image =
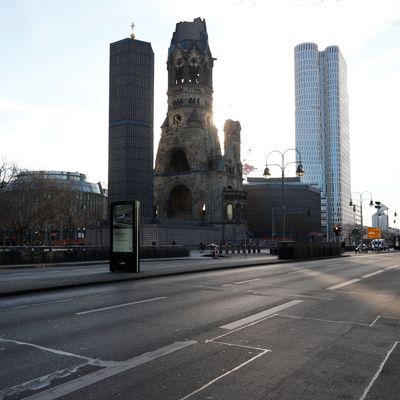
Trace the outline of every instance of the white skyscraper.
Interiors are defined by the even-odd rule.
[[[337,46],[329,46],[323,51],[319,51],[317,45],[313,43],[303,43],[295,46],[295,111],[296,133],[296,148],[300,151],[304,168],[306,173],[302,180],[307,183],[317,185],[321,191],[321,203],[322,227],[327,240],[332,239],[334,226],[339,226],[343,228],[352,223],[353,219],[352,210],[349,204],[351,193],[349,129],[349,121],[346,62]]]

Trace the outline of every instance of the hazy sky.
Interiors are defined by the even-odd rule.
[[[151,42],[155,55],[155,154],[158,145],[160,130],[167,108],[167,51],[176,23],[200,17],[206,19],[211,51],[217,59],[214,65],[214,119],[222,137],[222,126],[226,117],[239,120],[242,127],[242,158],[257,167],[256,175],[261,176],[268,152],[276,149],[282,151],[295,146],[294,113],[294,47],[301,42],[315,42],[321,51],[330,45],[338,45],[347,63],[350,112],[352,191],[371,191],[373,198],[388,206],[391,226],[395,209],[400,214],[400,138],[400,0],[392,0],[132,0],[0,0],[0,157],[17,163],[20,168],[75,171],[86,173],[90,182],[107,181],[109,44],[129,36],[133,20],[137,39]],[[368,216],[370,210],[364,202],[364,213]],[[279,171],[270,170],[279,177]]]

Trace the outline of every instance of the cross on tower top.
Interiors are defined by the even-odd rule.
[[[135,38],[134,29],[135,25],[134,22],[132,22],[131,26],[132,32],[130,36],[132,40],[133,39]]]

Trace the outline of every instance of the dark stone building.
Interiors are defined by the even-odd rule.
[[[248,183],[244,187],[248,194],[247,200],[248,204],[248,211],[247,215],[248,223],[248,229],[256,238],[271,239],[275,239],[279,240],[283,238],[282,188],[282,180],[279,178],[273,178],[266,180],[263,178],[248,178]],[[314,186],[302,183],[298,177],[293,178],[285,178],[284,182],[286,219],[286,240],[310,241],[321,238],[321,203],[320,190]]]
[[[109,193],[109,202],[139,200],[141,205],[141,214],[145,221],[153,216],[153,120],[154,98],[154,54],[150,43],[137,40],[132,37],[110,44],[109,133],[109,175],[108,179]]]
[[[238,121],[226,120],[224,128],[224,154],[222,154],[218,133],[213,121],[213,82],[212,77],[214,62],[209,46],[205,20],[197,18],[192,22],[177,22],[168,52],[167,68],[168,72],[168,108],[166,118],[161,128],[161,135],[155,165],[154,202],[157,212],[159,224],[172,224],[189,225],[211,226],[218,230],[217,240],[240,240],[246,238],[246,196],[242,182],[242,165],[240,159],[240,137],[241,127]]]

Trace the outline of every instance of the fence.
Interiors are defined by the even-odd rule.
[[[278,255],[279,259],[305,259],[314,258],[333,257],[341,255],[341,251],[340,244],[336,243],[324,242],[311,243],[305,242],[300,242],[284,241],[279,243],[278,250]]]

